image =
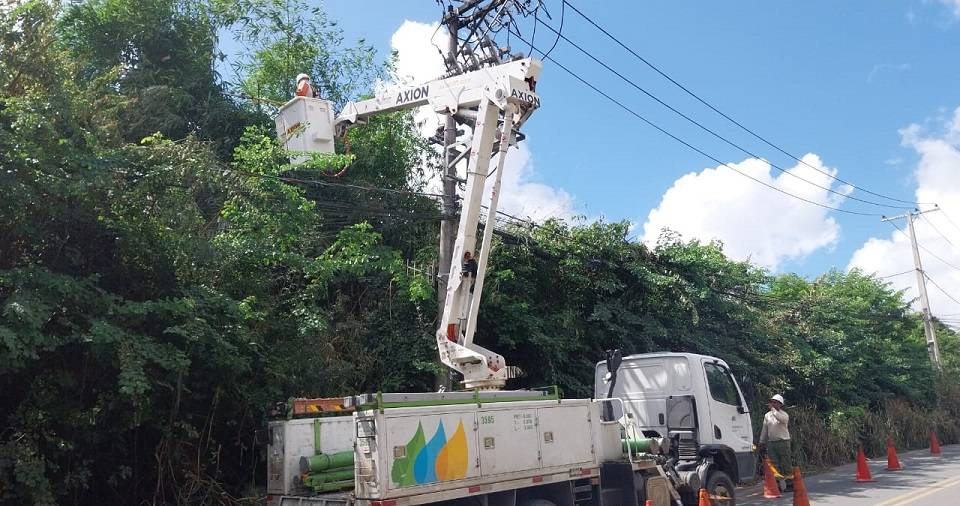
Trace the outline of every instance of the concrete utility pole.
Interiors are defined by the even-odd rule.
[[[442,22],[446,27],[449,35],[447,51],[444,57],[448,77],[503,63],[503,56],[509,54],[509,49],[499,48],[489,36],[494,27],[513,23],[513,15],[534,13],[526,4],[525,0],[459,0],[448,5]],[[460,118],[450,114],[446,116],[443,130],[444,164],[442,179],[442,218],[440,230],[438,265],[438,313],[443,313],[451,263],[461,261],[452,257],[457,235],[457,165],[462,161],[468,161],[470,148],[466,148],[461,152],[456,149],[459,133],[457,129],[459,123],[475,127],[470,116],[475,111],[458,111]],[[436,378],[435,386],[439,389],[450,390],[451,382],[449,371],[444,370]],[[461,30],[466,34],[460,38]]]
[[[924,211],[908,212],[902,215],[882,219],[882,221],[890,221],[903,218],[907,221],[913,256],[919,291],[924,329],[930,359],[937,371],[942,371],[942,366],[936,332],[932,319],[926,285],[926,276],[922,268],[918,244],[915,233],[914,218],[925,213],[939,210],[938,207]]]
[[[457,127],[456,120],[452,114],[446,116],[445,121],[443,140],[444,158],[444,168],[442,178],[443,195],[442,200],[442,219],[440,224],[438,282],[437,288],[438,300],[438,314],[442,314],[445,302],[444,297],[447,291],[448,279],[456,236],[456,223],[453,219],[456,213],[457,180],[456,165],[456,153],[452,148],[457,139]],[[459,44],[459,18],[455,15],[448,15],[447,26],[449,38],[446,59],[455,60]],[[450,373],[446,368],[442,368],[436,379],[435,385],[437,389],[450,390],[451,384]]]

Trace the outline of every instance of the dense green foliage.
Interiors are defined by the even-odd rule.
[[[437,369],[433,339],[437,298],[430,277],[408,265],[433,262],[439,218],[433,201],[413,193],[370,191],[359,186],[420,191],[432,157],[407,114],[387,115],[349,133],[354,162],[339,179],[325,179],[322,168],[292,168],[272,137],[268,106],[239,94],[283,100],[296,72],[309,70],[338,104],[369,91],[367,85],[390,70],[367,44],[347,45],[336,27],[318,11],[283,1],[95,0],[65,6],[34,1],[0,17],[0,419],[0,504],[223,503],[254,496],[263,479],[263,416],[268,404],[295,395],[322,396],[364,391],[415,391],[431,388]],[[830,272],[812,281],[789,275],[773,276],[753,264],[728,260],[720,245],[680,241],[668,233],[654,249],[627,240],[627,223],[548,224],[529,230],[518,228],[502,232],[494,255],[476,339],[528,371],[519,386],[558,384],[567,395],[591,395],[593,365],[607,348],[620,347],[630,353],[663,350],[702,352],[722,357],[741,375],[754,403],[776,390],[828,421],[886,406],[929,406],[938,400],[918,319],[900,293],[861,272]],[[238,84],[232,87],[218,78],[218,34],[237,29],[251,50],[237,66]],[[950,378],[960,372],[960,345],[954,332],[940,328]],[[314,184],[287,184],[281,175],[321,180]]]

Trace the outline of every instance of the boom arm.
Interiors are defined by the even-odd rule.
[[[463,375],[465,388],[498,389],[515,374],[516,368],[507,366],[502,356],[473,343],[473,339],[487,264],[491,250],[491,242],[507,148],[516,142],[514,133],[541,104],[533,89],[543,64],[537,59],[522,59],[409,88],[383,92],[373,99],[347,104],[335,122],[339,130],[377,114],[429,105],[439,114],[457,114],[475,118],[468,160],[466,188],[449,275],[443,312],[436,338],[441,359],[444,364]],[[487,178],[494,177],[492,196],[479,254],[477,248],[477,234],[483,196]],[[463,259],[466,251],[478,259],[476,277],[465,276],[457,259]],[[491,161],[496,140],[498,141],[496,165],[491,170]]]
[[[443,79],[438,79],[416,86],[405,88],[392,88],[378,93],[376,97],[358,102],[350,102],[345,105],[335,122],[339,131],[352,124],[363,122],[374,115],[430,105],[437,114],[456,114],[462,109],[476,109],[488,94],[501,110],[505,99],[510,102],[520,104],[521,117],[515,122],[518,129],[539,105],[539,98],[533,91],[533,84],[539,76],[542,64],[538,59],[521,59]],[[497,92],[505,95],[496,97]]]

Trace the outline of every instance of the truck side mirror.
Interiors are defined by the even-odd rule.
[[[737,408],[737,412],[740,414],[744,414],[747,412],[745,408],[741,405],[738,405]]]

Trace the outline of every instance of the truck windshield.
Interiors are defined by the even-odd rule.
[[[715,364],[709,363],[704,364],[704,365],[711,397],[715,400],[722,403],[737,406],[740,404],[736,387],[732,379],[726,369]]]

